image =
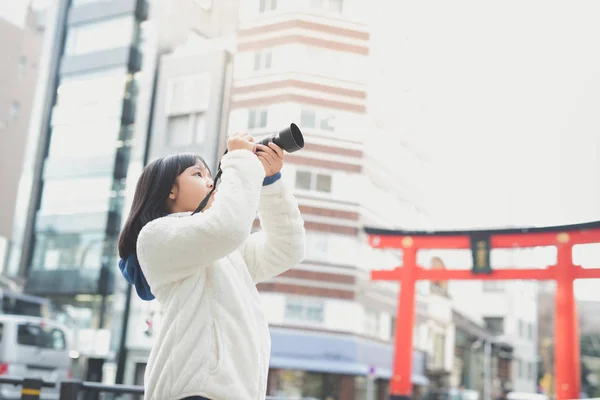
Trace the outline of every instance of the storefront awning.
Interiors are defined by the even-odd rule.
[[[272,356],[269,367],[277,369],[299,370],[324,373],[364,376],[368,375],[369,371],[369,366],[365,364],[340,361],[312,359],[306,359],[282,357]],[[381,368],[375,368],[375,379],[384,379],[389,380],[392,375],[392,370]],[[423,375],[417,374],[411,375],[412,384],[425,386],[429,383],[428,378]]]

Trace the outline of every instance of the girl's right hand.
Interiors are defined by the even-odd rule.
[[[247,133],[239,133],[232,137],[227,140],[227,145],[228,153],[235,150],[246,149],[252,152],[255,152],[256,146],[254,142],[254,138]]]

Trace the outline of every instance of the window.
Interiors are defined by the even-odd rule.
[[[533,340],[534,338],[533,325],[532,323],[528,323],[527,326],[528,334],[528,338],[529,340]]]
[[[331,191],[331,181],[332,179],[330,175],[317,174],[316,177],[316,190],[320,192],[325,192],[330,193]]]
[[[331,12],[340,13],[343,11],[343,0],[310,0],[311,8],[327,10]]]
[[[331,193],[332,189],[332,176],[327,174],[315,173],[308,171],[296,170],[296,188],[304,190],[310,190],[325,193]]]
[[[102,232],[70,233],[38,232],[35,238],[35,246],[32,267],[35,270],[77,269],[99,269],[101,266],[102,256],[105,245],[111,245],[112,242],[106,240],[106,235]]]
[[[517,374],[518,378],[520,378],[524,377],[523,370],[523,361],[516,359],[515,361],[517,364]]]
[[[500,317],[484,317],[484,322],[486,326],[486,329],[493,335],[502,335],[504,332],[504,318]]]
[[[20,113],[21,109],[21,105],[19,101],[13,101],[11,104],[10,112],[10,116],[14,119],[18,117]]]
[[[522,320],[518,320],[518,336],[522,338],[525,338],[525,328],[524,323]]]
[[[489,280],[484,280],[482,284],[483,284],[483,291],[486,292],[503,292],[505,288],[504,283],[503,281]]]
[[[310,128],[333,132],[335,128],[333,124],[335,117],[332,113],[324,111],[319,110],[319,111],[308,109],[301,109],[300,123],[301,127],[306,128]]]
[[[274,11],[277,7],[277,0],[259,0],[259,12]]]
[[[206,111],[208,108],[210,92],[210,75],[207,73],[203,73],[179,77],[174,79],[170,79],[168,83],[167,109],[167,113],[171,115],[178,114],[184,114],[201,111]]]
[[[365,309],[365,332],[370,335],[377,336],[379,335],[380,325],[379,326],[380,321],[380,317],[379,312],[371,309]]]
[[[20,56],[18,66],[19,74],[21,75],[25,74],[27,65],[27,57],[25,56]]]
[[[443,334],[435,333],[434,336],[434,352],[433,356],[434,360],[435,368],[440,369],[444,367],[445,351],[445,337]]]
[[[65,349],[66,345],[64,333],[61,330],[57,329],[48,328],[41,325],[31,324],[19,324],[17,331],[17,343],[21,345],[50,349],[61,351]]]
[[[75,25],[71,26],[68,30],[65,51],[66,55],[75,55],[101,51],[110,49],[130,46],[133,40],[135,24],[135,19],[131,16],[103,20],[98,22]]]
[[[206,127],[204,114],[198,113],[196,114],[189,114],[170,116],[167,123],[167,139],[169,147],[183,147],[193,145],[199,145],[203,143],[206,137]]]
[[[319,323],[324,321],[324,307],[323,303],[311,300],[297,299],[288,299],[285,308],[285,318],[289,320],[313,322],[317,322]]]
[[[307,190],[311,190],[311,185],[312,173],[307,171],[296,171],[296,188]]]
[[[329,252],[329,241],[332,237],[328,234],[324,234],[319,232],[312,232],[306,233],[306,242],[307,246],[306,255],[308,259],[315,261],[330,261],[331,255]]]
[[[267,109],[250,109],[248,116],[248,129],[263,128],[267,126]]]
[[[530,380],[534,380],[535,378],[535,364],[534,362],[530,362],[529,364],[528,362],[528,379]]]
[[[270,69],[271,67],[272,53],[269,49],[269,51],[257,52],[254,55],[254,69],[255,71],[263,69]]]
[[[103,211],[108,211],[110,192],[112,188],[113,180],[113,176],[90,176],[90,177],[70,179],[54,179],[44,181],[43,190],[40,212],[45,215],[53,215],[96,212]]]
[[[65,125],[55,125],[52,129],[52,133],[50,137],[49,154],[52,158],[66,157],[68,158],[73,156],[73,152],[76,151],[78,157],[92,157],[113,156],[116,150],[117,142],[122,129],[120,121],[115,118],[113,121],[105,120],[93,123],[88,123]]]

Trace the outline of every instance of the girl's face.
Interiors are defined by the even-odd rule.
[[[202,162],[198,161],[197,164],[184,170],[176,179],[176,181],[171,190],[168,202],[168,207],[171,213],[184,212],[194,212],[200,203],[210,191],[213,187],[214,183],[210,172]],[[215,191],[208,202],[204,210],[207,210],[213,204]]]

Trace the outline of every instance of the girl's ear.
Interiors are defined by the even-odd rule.
[[[175,200],[177,196],[178,190],[177,186],[178,185],[174,184],[171,189],[169,196],[170,201],[171,200]]]

